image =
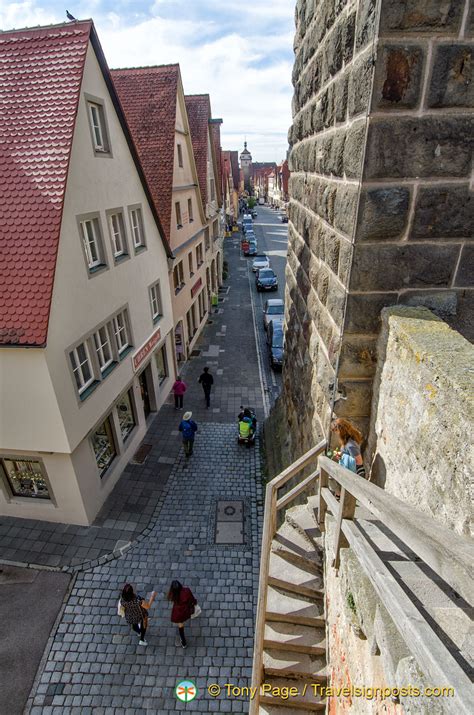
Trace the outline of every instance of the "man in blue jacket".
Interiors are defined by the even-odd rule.
[[[192,420],[192,412],[188,410],[184,415],[182,420],[179,426],[179,431],[182,433],[184,450],[186,457],[190,457],[193,451],[193,449],[195,434],[198,429],[196,422]]]

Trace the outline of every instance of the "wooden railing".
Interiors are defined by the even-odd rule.
[[[453,532],[432,518],[373,484],[366,481],[322,455],[319,459],[319,527],[323,532],[327,510],[336,518],[334,544],[325,543],[325,550],[333,549],[333,567],[339,567],[340,548],[347,546],[351,548],[410,651],[433,686],[451,686],[454,690],[454,697],[443,698],[443,706],[455,715],[474,713],[474,700],[473,687],[469,677],[431,627],[384,563],[354,519],[356,502],[365,508],[428,565],[448,584],[469,603],[474,591],[473,579],[474,549],[471,541]],[[339,502],[329,488],[329,477],[338,483],[341,489]]]
[[[326,441],[322,440],[318,445],[311,449],[266,485],[264,518],[262,540],[258,600],[254,644],[254,652],[252,678],[252,685],[257,688],[257,694],[250,702],[249,715],[257,715],[259,708],[259,702],[258,691],[262,682],[263,668],[263,649],[270,555],[272,541],[276,533],[278,512],[285,507],[316,482],[319,476],[318,466],[308,475],[304,476],[308,467],[317,460],[326,448]],[[302,477],[298,484],[289,490],[286,494],[279,498],[277,492],[290,481]]]

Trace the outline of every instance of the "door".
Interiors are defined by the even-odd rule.
[[[143,403],[145,418],[147,418],[151,411],[149,394],[146,376],[146,369],[139,376],[139,380],[141,395]]]

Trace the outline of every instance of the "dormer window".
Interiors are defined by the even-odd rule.
[[[94,150],[97,154],[110,153],[110,148],[105,118],[104,107],[99,101],[88,101],[87,104],[92,139]]]

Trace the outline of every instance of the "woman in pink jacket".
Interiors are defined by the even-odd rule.
[[[174,392],[175,409],[183,408],[183,396],[187,389],[187,385],[182,381],[180,376],[177,376],[176,380],[172,387],[173,394]]]

